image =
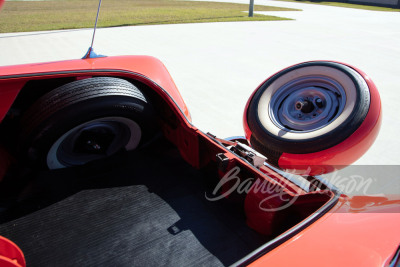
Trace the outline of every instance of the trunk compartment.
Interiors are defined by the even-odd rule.
[[[19,195],[17,200],[1,213],[0,233],[17,244],[24,253],[29,266],[78,265],[93,266],[116,265],[120,266],[167,265],[179,266],[186,265],[229,265],[239,260],[272,238],[258,233],[247,226],[244,208],[244,199],[222,199],[218,201],[207,201],[205,194],[211,193],[218,179],[216,166],[210,166],[197,170],[184,161],[176,148],[163,138],[149,147],[132,153],[123,153],[105,161],[100,161],[80,167],[47,171],[31,174],[31,182]],[[6,186],[3,185],[3,197]]]

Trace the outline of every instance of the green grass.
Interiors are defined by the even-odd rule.
[[[400,12],[400,9],[396,8],[383,7],[364,5],[358,4],[354,4],[335,2],[329,2],[314,0],[316,1],[296,0],[279,0],[277,1],[293,2],[302,3],[313,4],[317,4],[324,5],[341,7],[350,8],[360,9],[378,11],[385,11]]]
[[[244,4],[239,4],[208,2],[176,1],[170,0],[106,0],[102,2],[98,27],[107,27],[133,25],[171,24],[182,23],[216,22],[239,21],[257,21],[284,20],[285,18],[270,16],[256,15],[252,18],[248,17],[247,13],[243,12],[248,10],[248,5]],[[21,32],[66,29],[89,28],[93,27],[97,9],[98,0],[57,0],[53,1],[6,1],[0,14],[0,32]],[[261,6],[255,5],[255,11],[274,11],[297,10],[284,8]]]

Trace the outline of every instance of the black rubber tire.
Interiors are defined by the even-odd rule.
[[[370,99],[369,88],[362,76],[353,69],[340,63],[322,61],[320,62],[309,62],[303,63],[290,67],[279,72],[264,82],[251,99],[248,107],[246,117],[249,128],[252,133],[251,135],[250,142],[255,149],[264,154],[269,158],[270,162],[276,165],[278,160],[282,153],[303,154],[316,152],[328,149],[344,141],[359,128],[369,111]],[[262,96],[267,90],[271,90],[270,85],[276,81],[284,75],[289,73],[296,75],[297,70],[311,66],[312,67],[327,67],[333,70],[337,70],[349,77],[354,85],[356,98],[354,107],[352,109],[349,116],[339,125],[321,135],[310,138],[302,138],[302,131],[295,132],[298,136],[297,139],[286,138],[284,129],[278,134],[271,132],[264,127],[259,117],[259,110],[260,100]],[[271,103],[272,102],[268,102],[268,107]],[[270,117],[271,123],[273,122]]]
[[[25,113],[21,121],[21,127],[19,143],[20,147],[19,151],[21,156],[33,165],[53,169],[48,163],[49,151],[60,138],[73,129],[94,120],[100,121],[104,118],[120,118],[119,121],[128,122],[127,125],[135,124],[140,127],[140,141],[134,141],[140,145],[151,137],[156,128],[153,109],[141,91],[131,83],[123,79],[108,77],[95,77],[82,80],[78,80],[64,85],[51,91],[43,96],[30,107]],[[127,128],[124,132],[132,130]],[[70,167],[66,162],[65,167]],[[127,133],[132,136],[131,132]],[[59,149],[56,145],[55,149]]]

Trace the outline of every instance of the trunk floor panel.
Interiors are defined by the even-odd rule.
[[[34,175],[33,181],[23,195],[24,200],[4,214],[0,230],[0,234],[12,240],[24,251],[28,266],[157,266],[161,265],[176,266],[201,265],[213,266],[230,265],[245,256],[268,240],[254,232],[246,225],[242,204],[232,203],[227,199],[211,202],[205,198],[205,193],[213,190],[204,174],[194,169],[181,159],[176,150],[164,141],[151,149],[120,155],[104,162],[99,162],[81,167],[42,172]]]

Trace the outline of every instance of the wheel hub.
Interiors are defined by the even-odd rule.
[[[296,110],[297,110],[303,113],[309,113],[313,111],[314,110],[314,106],[312,102],[307,99],[306,100],[300,99],[296,102],[295,106]]]
[[[335,119],[342,110],[345,104],[346,99],[344,91],[341,85],[325,77],[308,77],[297,80],[285,85],[276,91],[271,100],[270,109],[269,113],[274,124],[287,131],[313,131],[321,128],[325,126]]]
[[[74,146],[73,151],[77,153],[84,153],[91,154],[89,153],[98,154],[106,154],[107,151],[115,138],[117,133],[115,128],[108,124],[96,124],[84,129],[78,133],[76,140],[73,145]]]
[[[138,145],[141,138],[141,130],[138,124],[129,119],[121,117],[107,117],[90,121],[79,125],[67,132],[56,141],[50,149],[47,157],[47,161],[49,168],[59,168],[71,166],[81,165],[91,161],[103,158],[112,155],[121,150],[132,150]]]

